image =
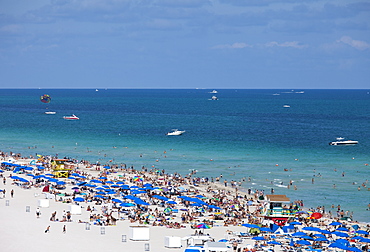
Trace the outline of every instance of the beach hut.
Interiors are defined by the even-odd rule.
[[[68,159],[55,159],[51,162],[53,170],[53,175],[58,178],[68,178],[70,174],[74,167],[74,164]]]
[[[294,212],[293,210],[285,207],[284,206],[290,203],[290,199],[284,195],[266,195],[264,203],[264,206],[261,214],[265,219],[272,220],[275,224],[280,226],[284,226],[287,221],[295,216]]]

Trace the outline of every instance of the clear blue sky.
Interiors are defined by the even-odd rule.
[[[334,88],[370,88],[370,0],[364,0],[84,0],[0,0],[0,88],[211,88],[279,88],[283,89]]]

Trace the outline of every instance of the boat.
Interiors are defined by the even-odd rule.
[[[70,116],[63,116],[63,119],[68,120],[79,120],[79,116],[78,118],[77,116],[73,114]]]
[[[173,135],[183,135],[181,134],[185,133],[185,131],[181,131],[177,129],[173,129],[172,131],[167,133],[166,135],[170,135],[168,136]]]
[[[344,140],[344,138],[340,137],[336,138],[337,141],[333,141],[328,144],[331,145],[353,145],[358,144],[358,141],[352,140]]]
[[[45,114],[56,114],[56,112],[52,111],[46,111]]]
[[[290,108],[290,105],[283,105],[284,108]]]
[[[219,92],[216,90],[214,90],[208,93],[213,93],[214,94]]]
[[[212,96],[210,100],[217,100],[219,99],[215,96]]]

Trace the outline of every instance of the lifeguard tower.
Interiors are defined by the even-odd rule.
[[[71,162],[67,159],[55,159],[50,163],[52,163],[53,175],[57,178],[68,178],[70,174],[74,167],[73,163]]]
[[[290,203],[290,199],[284,195],[265,195],[265,199],[264,206],[263,210],[261,214],[266,219],[272,220],[275,224],[280,226],[284,226],[287,221],[295,216],[295,211],[283,206]]]

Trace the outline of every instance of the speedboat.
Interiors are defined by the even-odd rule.
[[[290,105],[283,105],[284,108],[290,108]]]
[[[214,93],[214,94],[219,92],[216,90],[214,90],[208,93]]]
[[[168,136],[173,135],[183,135],[181,134],[185,133],[185,131],[181,131],[177,129],[173,129],[172,131],[167,133],[166,135],[170,135]]]
[[[63,119],[68,120],[79,120],[79,116],[78,118],[77,116],[73,114],[70,116],[63,116]]]
[[[52,111],[46,111],[45,114],[56,114],[56,112]]]
[[[212,96],[210,100],[217,100],[219,99],[215,96]]]
[[[344,140],[344,138],[340,137],[335,139],[338,141],[333,141],[328,144],[331,145],[353,145],[358,144],[358,141],[350,140]]]

